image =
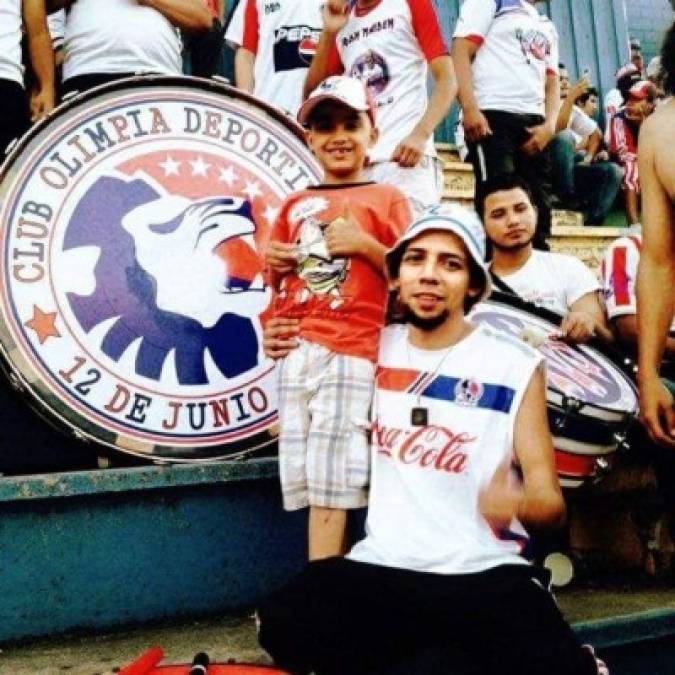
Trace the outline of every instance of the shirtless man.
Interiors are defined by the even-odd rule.
[[[643,246],[639,268],[637,289],[638,307],[639,384],[642,421],[656,441],[675,448],[675,409],[673,395],[660,381],[658,372],[674,311],[675,265],[675,159],[668,139],[675,138],[675,24],[667,32],[662,51],[662,65],[664,72],[664,89],[670,100],[662,105],[644,124],[640,135],[638,159],[643,192]]]

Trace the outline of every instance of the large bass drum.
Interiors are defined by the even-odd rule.
[[[289,117],[230,87],[214,81],[180,77],[145,77],[118,81],[72,98],[19,142],[0,169],[0,222],[3,259],[0,334],[1,363],[14,389],[24,394],[34,409],[71,435],[130,455],[153,460],[194,461],[233,458],[273,442],[277,411],[272,362],[263,356],[260,319],[271,297],[263,278],[263,254],[270,230],[285,196],[319,180],[319,168],[304,142],[302,130]],[[7,472],[7,456],[32,453],[30,419],[1,439],[0,470]]]
[[[543,354],[546,366],[548,419],[553,438],[559,477],[564,488],[577,488],[591,484],[603,477],[611,468],[619,445],[625,440],[628,428],[638,413],[638,398],[629,363],[614,354],[610,356],[601,344],[571,345],[556,339],[560,318],[551,312],[533,307],[517,298],[503,293],[495,292],[489,299],[478,304],[471,313],[471,321],[485,322],[496,328],[516,336],[535,347]]]

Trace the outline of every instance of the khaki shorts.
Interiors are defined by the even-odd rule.
[[[300,346],[279,362],[278,369],[280,434],[279,439],[279,468],[285,510],[296,510],[310,505],[338,509],[360,508],[367,504],[367,487],[369,476],[368,420],[374,384],[375,364],[365,359],[339,354],[315,343],[300,341]]]

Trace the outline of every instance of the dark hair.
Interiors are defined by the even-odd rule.
[[[675,20],[664,38],[661,55],[661,66],[664,77],[663,87],[666,94],[675,95]]]
[[[534,203],[531,190],[528,183],[520,176],[514,173],[499,174],[478,186],[476,192],[476,209],[480,218],[484,221],[485,217],[485,204],[487,197],[497,192],[508,191],[515,189],[521,189],[527,196],[530,202]]]
[[[594,87],[590,87],[585,93],[580,95],[575,101],[575,105],[581,106],[585,105],[591,96],[599,97],[598,90]]]
[[[559,70],[563,70],[564,68],[566,71],[566,65],[564,63],[560,62],[559,61],[558,66]]]

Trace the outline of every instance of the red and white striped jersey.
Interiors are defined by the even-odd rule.
[[[610,320],[621,316],[635,315],[637,311],[636,298],[636,283],[642,243],[640,234],[617,238],[609,247],[604,255],[601,265],[601,277],[607,313]],[[675,318],[671,326],[671,333],[675,332]]]

